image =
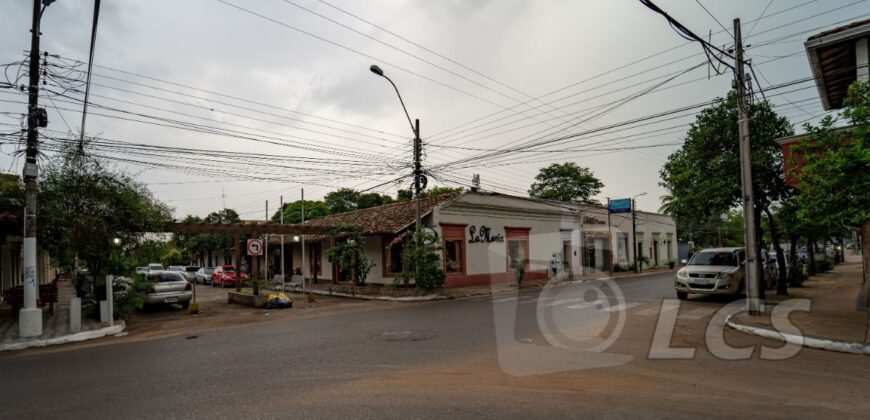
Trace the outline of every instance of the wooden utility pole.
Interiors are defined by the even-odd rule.
[[[764,310],[760,298],[760,280],[758,276],[758,252],[756,238],[756,214],[754,207],[753,186],[751,164],[751,151],[749,129],[749,106],[746,96],[746,79],[744,71],[743,50],[740,22],[738,17],[734,22],[736,79],[735,85],[739,115],[738,120],[740,163],[743,207],[744,214],[745,254],[746,261],[745,272],[745,288],[747,296],[747,310],[752,315],[759,315]]]

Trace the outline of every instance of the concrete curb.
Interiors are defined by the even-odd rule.
[[[84,341],[92,339],[99,338],[119,333],[125,329],[125,325],[124,321],[118,321],[119,323],[111,327],[106,327],[95,330],[85,331],[64,336],[45,339],[36,339],[28,341],[16,343],[0,344],[0,352],[9,351],[21,350],[29,348],[43,347]]]
[[[446,300],[448,296],[440,295],[412,296],[402,297],[380,296],[362,295],[332,292],[319,290],[315,291],[304,292],[318,295],[351,298],[355,299],[366,300],[390,301],[409,302],[419,302],[441,300]]]
[[[767,328],[743,324],[736,322],[732,318],[736,313],[727,316],[725,322],[727,326],[735,330],[750,334],[772,339],[783,342],[800,345],[804,347],[839,352],[854,354],[870,355],[870,344],[847,342],[832,339],[813,337],[808,337],[786,333],[784,333]]]

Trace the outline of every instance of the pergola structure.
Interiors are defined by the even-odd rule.
[[[261,221],[243,221],[233,223],[177,222],[169,223],[166,227],[166,232],[173,232],[195,234],[223,234],[234,235],[234,256],[236,273],[240,277],[241,269],[241,249],[240,242],[243,234],[255,238],[262,234],[275,235],[323,235],[332,234],[332,229],[327,226],[316,226],[305,224],[278,224]],[[252,273],[257,273],[259,268],[257,259],[253,259]],[[238,290],[241,283],[240,279],[236,282]],[[256,281],[254,287],[256,291]]]

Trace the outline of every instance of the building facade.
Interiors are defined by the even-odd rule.
[[[669,216],[638,211],[636,243],[632,234],[631,214],[612,214],[608,228],[607,209],[601,206],[566,203],[491,193],[467,191],[422,199],[422,225],[435,236],[441,246],[442,266],[446,274],[445,288],[497,282],[515,281],[518,269],[523,270],[525,279],[542,279],[556,277],[605,276],[614,265],[628,270],[634,260],[636,251],[649,262],[643,266],[666,266],[677,259],[676,225]],[[305,225],[324,226],[357,225],[364,238],[366,256],[376,264],[366,278],[366,283],[391,284],[402,271],[402,234],[414,227],[415,203],[411,201],[333,215],[310,221]],[[284,273],[305,272],[305,277],[327,282],[344,281],[338,268],[327,256],[327,251],[341,238],[321,236],[284,238]],[[269,256],[272,273],[280,273],[281,262],[280,239],[271,236]],[[302,240],[306,245],[305,268],[302,267]]]

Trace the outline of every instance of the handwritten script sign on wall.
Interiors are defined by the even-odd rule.
[[[483,243],[504,242],[504,235],[500,234],[491,234],[491,228],[484,225],[480,226],[479,231],[474,225],[470,225],[468,229],[469,235],[468,243]]]

